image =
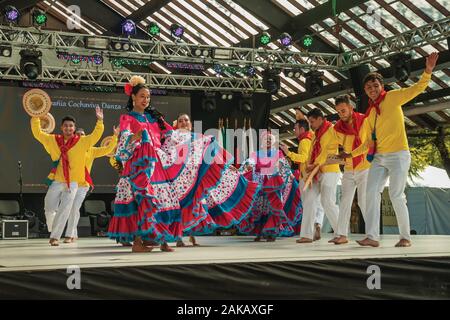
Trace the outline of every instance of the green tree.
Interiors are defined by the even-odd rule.
[[[425,130],[425,129],[417,131],[408,134],[408,138],[411,154],[411,165],[409,174],[412,176],[417,176],[425,167],[430,165],[441,168],[446,170],[448,176],[450,177],[450,160],[449,156],[450,152],[450,128],[439,127],[435,131]]]

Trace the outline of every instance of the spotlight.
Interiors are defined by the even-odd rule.
[[[12,53],[12,47],[8,46],[0,46],[0,56],[7,57],[11,57]]]
[[[221,97],[223,101],[224,100],[232,100],[233,98],[233,94],[231,94],[223,93]]]
[[[6,19],[9,23],[17,23],[20,15],[18,10],[14,7],[10,5],[8,5],[4,10],[4,15]]]
[[[94,64],[99,65],[103,63],[103,57],[99,55],[95,55],[94,54],[93,59]]]
[[[271,35],[267,32],[263,32],[259,38],[259,41],[260,45],[264,46],[268,45],[271,41]]]
[[[37,78],[42,72],[42,64],[41,60],[42,52],[26,49],[20,51],[21,58],[20,61],[20,71],[24,74],[30,79],[33,80]]]
[[[281,85],[280,82],[279,70],[272,69],[268,69],[263,71],[263,83],[264,87],[268,92],[272,94],[276,94],[280,88]]]
[[[248,66],[247,69],[247,73],[246,71],[247,76],[252,77],[254,77],[256,74],[256,69],[252,66]]]
[[[181,40],[182,36],[183,38],[184,31],[184,27],[176,23],[175,23],[170,26],[170,28],[172,37],[173,37],[176,39]]]
[[[130,19],[126,19],[122,24],[122,34],[129,36],[136,34],[136,25],[134,21]]]
[[[195,48],[193,49],[192,50],[192,55],[198,57],[202,56],[203,57],[209,57],[211,53],[211,51],[209,49],[205,48]]]
[[[392,70],[394,75],[397,80],[403,82],[407,81],[410,75],[411,69],[410,62],[411,56],[412,55],[403,53],[399,53],[391,58],[390,61]]]
[[[293,69],[289,69],[291,70],[288,70],[284,72],[286,76],[290,78],[294,78],[298,79],[303,75],[302,70]]]
[[[323,79],[322,81],[323,72],[317,71],[309,71],[305,76],[305,80],[306,90],[312,94],[314,96],[316,96],[320,94],[321,90],[323,87]]]
[[[213,93],[205,93],[205,96],[202,101],[202,109],[207,112],[214,112],[216,109],[216,103],[215,94]]]
[[[161,35],[160,34],[161,30],[157,23],[153,21],[148,25],[148,30],[149,34],[153,37]]]
[[[289,34],[285,32],[286,33],[282,33],[279,39],[279,40],[284,47],[286,48],[291,46],[292,44],[292,38]]]
[[[47,16],[45,12],[39,9],[35,9],[33,12],[32,17],[33,15],[33,23],[38,26],[42,26],[42,25],[46,24],[47,20]]]
[[[251,113],[253,110],[253,101],[252,97],[248,97],[244,98],[244,97],[240,100],[239,105],[239,110],[243,112],[244,113]]]
[[[309,35],[305,35],[302,39],[301,41],[303,48],[308,49],[312,46],[313,42],[313,36]]]
[[[129,51],[131,47],[129,43],[130,42],[122,41],[112,41],[111,44],[111,48],[117,51]]]

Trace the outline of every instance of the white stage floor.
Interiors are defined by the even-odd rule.
[[[382,237],[381,246],[377,248],[369,248],[361,247],[353,240],[363,238],[357,235],[352,236],[349,244],[337,246],[327,242],[332,235],[324,235],[321,240],[310,244],[295,244],[296,238],[282,238],[274,242],[254,242],[252,237],[198,237],[198,242],[203,246],[195,247],[175,248],[175,252],[171,253],[161,252],[158,247],[149,253],[131,253],[131,247],[122,247],[107,238],[82,238],[73,244],[65,244],[61,243],[59,247],[50,247],[47,239],[11,240],[0,240],[0,272],[65,269],[72,264],[83,268],[94,267],[115,267],[153,265],[230,263],[281,261],[306,261],[352,259],[414,257],[450,257],[450,236],[412,236],[413,246],[408,248],[394,248],[394,244],[398,241],[398,235],[386,235]]]

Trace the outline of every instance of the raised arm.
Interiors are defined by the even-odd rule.
[[[99,140],[103,134],[104,130],[103,117],[103,111],[100,107],[96,107],[96,114],[97,120],[96,125],[93,132],[85,137],[83,138],[88,140],[90,146],[94,146]]]
[[[51,139],[54,139],[54,135],[45,133],[41,129],[40,122],[40,118],[38,117],[32,117],[30,121],[31,123],[31,128],[33,135],[37,141],[38,140],[41,144],[45,145],[49,143]]]

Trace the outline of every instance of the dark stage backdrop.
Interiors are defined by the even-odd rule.
[[[50,170],[51,160],[41,144],[32,136],[30,125],[30,117],[24,110],[22,106],[22,96],[28,89],[24,88],[0,86],[0,189],[0,193],[15,193],[19,191],[18,182],[18,161],[22,161],[22,168],[24,184],[33,184],[42,186],[24,187],[24,193],[43,193],[47,190],[42,184]],[[75,117],[77,121],[77,125],[85,129],[88,134],[93,130],[96,120],[94,108],[98,105],[103,108],[105,119],[105,130],[102,138],[97,145],[102,141],[103,137],[111,135],[113,125],[118,125],[120,115],[125,112],[124,107],[128,98],[124,93],[94,93],[71,90],[45,90],[51,97],[53,106],[50,112],[55,118],[56,126],[54,133],[60,133],[60,122],[63,116],[69,114]],[[180,112],[190,113],[190,96],[152,96],[152,105],[165,114],[167,120],[170,124]],[[115,192],[113,186],[117,181],[117,175],[114,169],[110,166],[107,157],[95,160],[92,171],[92,176],[96,187],[94,192],[103,193]]]

